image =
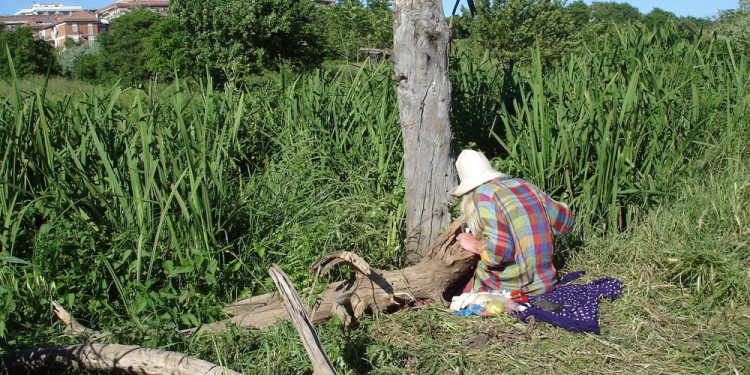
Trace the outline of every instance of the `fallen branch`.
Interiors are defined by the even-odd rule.
[[[287,276],[278,265],[274,264],[269,272],[279,292],[283,298],[283,304],[286,310],[301,338],[304,346],[313,366],[314,374],[319,375],[335,375],[336,371],[328,358],[316,332],[310,320],[307,312],[299,298],[291,282]]]
[[[179,353],[130,345],[85,343],[87,344],[34,348],[0,355],[0,374],[48,373],[54,369],[69,368],[130,374],[160,375],[167,374],[204,375],[240,375],[240,373],[197,358]],[[97,340],[108,335],[83,326],[59,304],[52,302],[54,312],[66,325],[66,330],[82,338]]]
[[[130,374],[138,374],[155,375],[172,374],[241,375],[239,373],[197,358],[179,353],[147,348],[131,345],[107,344],[83,344],[76,345],[36,348],[24,350],[13,353],[0,355],[0,373],[9,374],[46,373],[53,369],[64,368],[84,369],[91,371],[106,371]]]

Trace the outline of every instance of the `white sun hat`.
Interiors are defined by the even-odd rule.
[[[456,166],[460,180],[460,184],[450,190],[450,194],[456,196],[460,196],[491,180],[502,177],[506,177],[506,175],[497,171],[491,166],[489,161],[483,153],[472,150],[463,150],[456,161]]]

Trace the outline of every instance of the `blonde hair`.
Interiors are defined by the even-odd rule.
[[[462,214],[463,222],[469,229],[475,238],[481,238],[481,228],[479,222],[479,216],[477,211],[477,207],[473,199],[474,189],[462,195],[461,200],[459,207]]]

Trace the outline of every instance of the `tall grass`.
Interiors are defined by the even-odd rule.
[[[634,26],[619,30],[615,37],[602,39],[576,53],[562,58],[560,67],[544,63],[534,51],[531,66],[501,70],[489,61],[471,64],[465,61],[456,75],[460,90],[472,89],[462,81],[476,75],[475,87],[490,86],[482,91],[503,95],[505,102],[497,100],[470,107],[487,111],[494,115],[480,114],[484,126],[491,126],[491,134],[501,147],[496,153],[499,167],[513,175],[528,179],[554,195],[572,204],[577,215],[578,229],[590,233],[592,229],[625,230],[650,205],[668,195],[677,175],[690,168],[689,162],[702,152],[704,141],[723,135],[733,127],[741,126],[746,104],[748,62],[744,56],[736,56],[729,42],[689,35],[672,28],[660,28],[653,31]],[[474,98],[485,98],[478,89],[462,96]],[[482,76],[474,73],[480,65],[491,65]]]
[[[45,99],[46,85],[41,85],[34,91],[22,91],[17,80],[11,82],[11,96],[0,103],[4,157],[0,166],[2,234],[3,295],[7,300],[1,323],[16,330],[22,322],[40,321],[45,302],[53,297],[92,321],[127,320],[148,345],[157,343],[151,330],[172,325],[193,326],[218,319],[221,306],[241,295],[267,290],[266,270],[271,263],[282,263],[299,283],[312,285],[305,268],[323,253],[339,250],[356,250],[381,267],[395,266],[400,252],[403,220],[400,139],[395,101],[385,65],[373,70],[363,69],[354,79],[324,71],[290,82],[279,80],[260,91],[232,90],[217,92],[210,81],[201,84],[175,83],[170,96],[158,97],[141,93],[125,99],[118,85],[104,92],[53,100]],[[47,289],[24,295],[15,284],[37,277],[56,283],[54,291]],[[38,308],[12,311],[19,300]]]

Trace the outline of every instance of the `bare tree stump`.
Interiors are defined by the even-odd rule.
[[[313,323],[317,324],[337,315],[343,323],[347,324],[366,311],[384,311],[417,300],[430,299],[444,306],[448,306],[448,301],[453,294],[462,288],[472,275],[477,263],[477,256],[462,250],[455,240],[456,235],[461,232],[461,219],[452,223],[448,229],[436,240],[431,250],[420,263],[399,270],[389,271],[371,268],[362,258],[352,252],[340,252],[328,254],[312,265],[312,269],[320,267],[323,272],[338,264],[348,265],[357,271],[354,279],[332,283],[319,295],[311,313]],[[243,299],[228,306],[223,310],[235,315],[229,319],[202,326],[197,332],[222,332],[230,325],[266,328],[287,317],[279,299],[275,297],[275,292]],[[182,333],[194,333],[195,329],[182,331]]]
[[[433,241],[444,227],[449,224],[451,215],[444,203],[452,199],[448,192],[458,182],[450,121],[451,101],[451,86],[449,78],[448,59],[449,32],[442,6],[442,0],[393,0],[393,47],[394,79],[397,83],[397,95],[404,150],[404,173],[406,216],[405,220],[407,240],[404,256],[408,265],[416,264],[429,254]]]

